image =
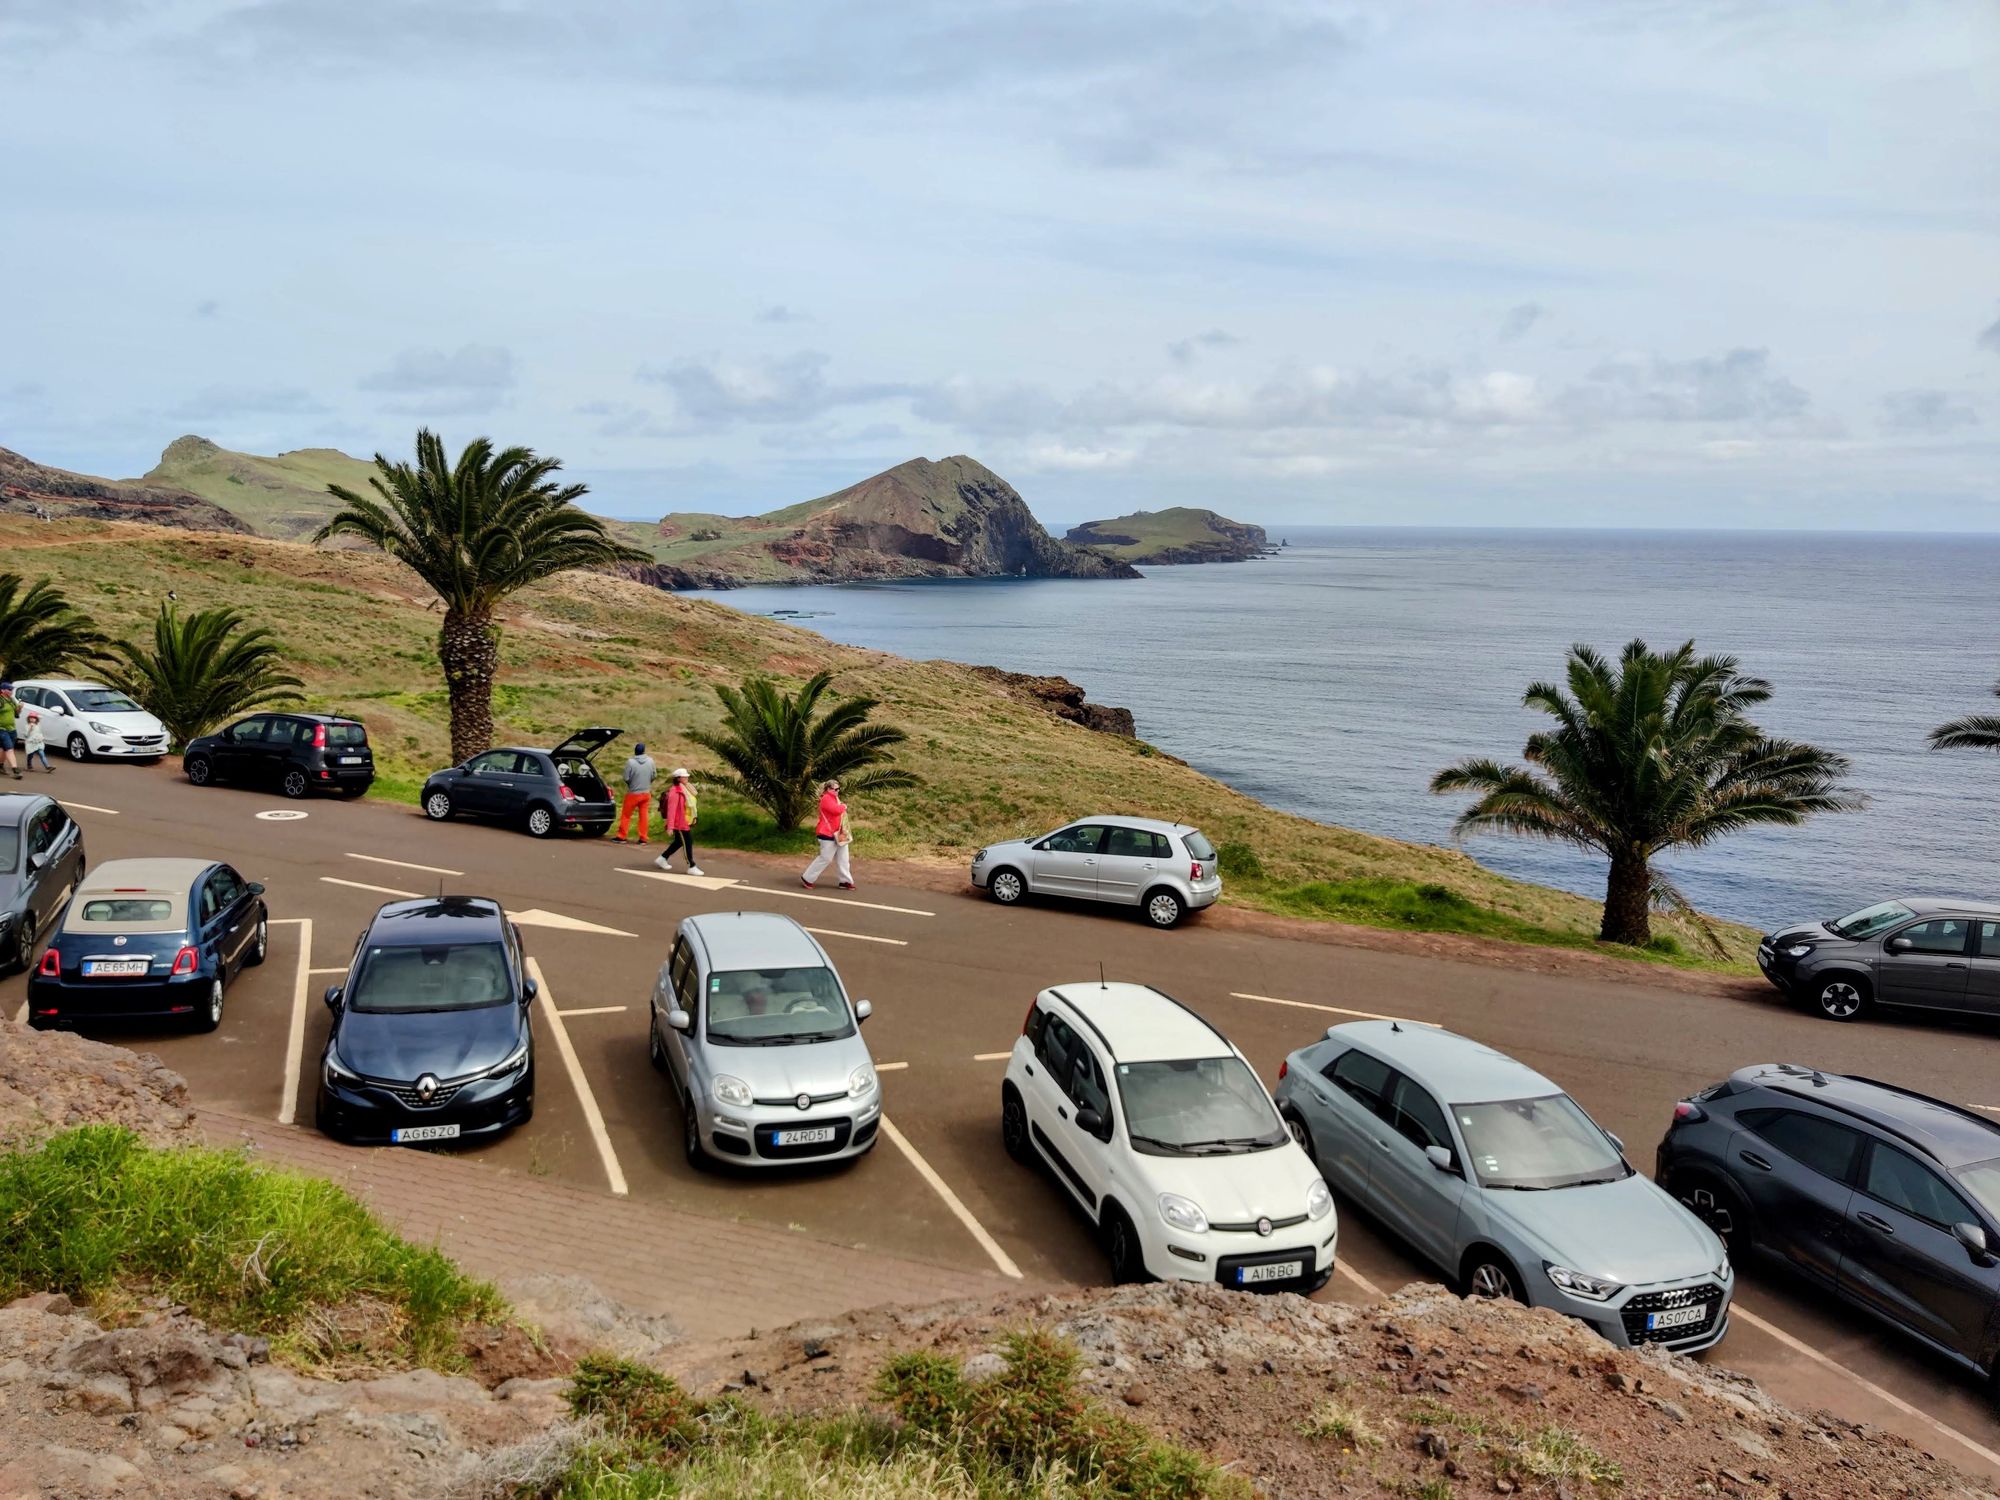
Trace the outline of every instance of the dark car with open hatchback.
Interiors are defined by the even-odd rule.
[[[459,765],[433,774],[425,783],[419,801],[427,817],[439,822],[463,814],[512,823],[539,838],[567,830],[601,837],[610,828],[616,809],[610,792],[591,759],[624,731],[612,728],[581,728],[551,750],[507,746],[486,751]]]
[[[374,763],[364,724],[344,716],[298,712],[263,712],[240,720],[220,732],[191,740],[183,751],[183,769],[189,781],[198,786],[226,783],[277,789],[289,798],[303,798],[315,791],[331,791],[354,797],[363,794],[374,781]]]
[[[1757,954],[1760,967],[1773,986],[1809,1004],[1823,1018],[1850,1022],[1877,1005],[2000,1018],[2000,904],[1932,898],[1913,898],[1880,902],[1835,921],[1811,922],[1785,928],[1762,939]]]

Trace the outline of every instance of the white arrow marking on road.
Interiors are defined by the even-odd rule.
[[[739,881],[733,878],[709,876],[695,876],[652,870],[646,870],[618,867],[616,872],[706,890],[722,890],[738,885]]]
[[[347,852],[345,857],[369,862],[449,876],[463,876],[463,871],[352,852]]]
[[[633,933],[538,909],[529,909],[522,911],[509,911],[508,916],[519,925],[541,927],[603,935],[634,937]]]

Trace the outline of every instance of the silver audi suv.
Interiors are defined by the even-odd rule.
[[[1102,815],[1084,818],[1039,838],[1008,841],[981,848],[972,858],[971,881],[1002,905],[1012,905],[1032,894],[1101,901],[1138,908],[1152,926],[1174,928],[1187,912],[1207,907],[1220,899],[1222,884],[1216,850],[1198,828],[1150,818]]]

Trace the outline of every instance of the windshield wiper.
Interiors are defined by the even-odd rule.
[[[1552,1189],[1544,1185],[1509,1183],[1490,1183],[1485,1185],[1491,1190],[1501,1190],[1531,1192],[1547,1191]]]
[[[1183,1150],[1195,1154],[1202,1154],[1202,1148],[1219,1148],[1226,1151],[1267,1144],[1270,1138],[1261,1135],[1252,1137],[1219,1138],[1215,1139],[1184,1142],[1180,1143]]]
[[[772,1034],[754,1037],[730,1038],[726,1039],[741,1045],[760,1046],[781,1045],[804,1041],[813,1041],[822,1039],[826,1033],[814,1033],[795,1032]]]
[[[1185,1155],[1189,1153],[1182,1144],[1151,1136],[1135,1134],[1129,1137],[1134,1144],[1156,1147],[1173,1154]]]

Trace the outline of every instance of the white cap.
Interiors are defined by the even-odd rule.
[[[670,774],[671,779],[684,779],[690,777],[690,773],[684,766],[673,770]]]

